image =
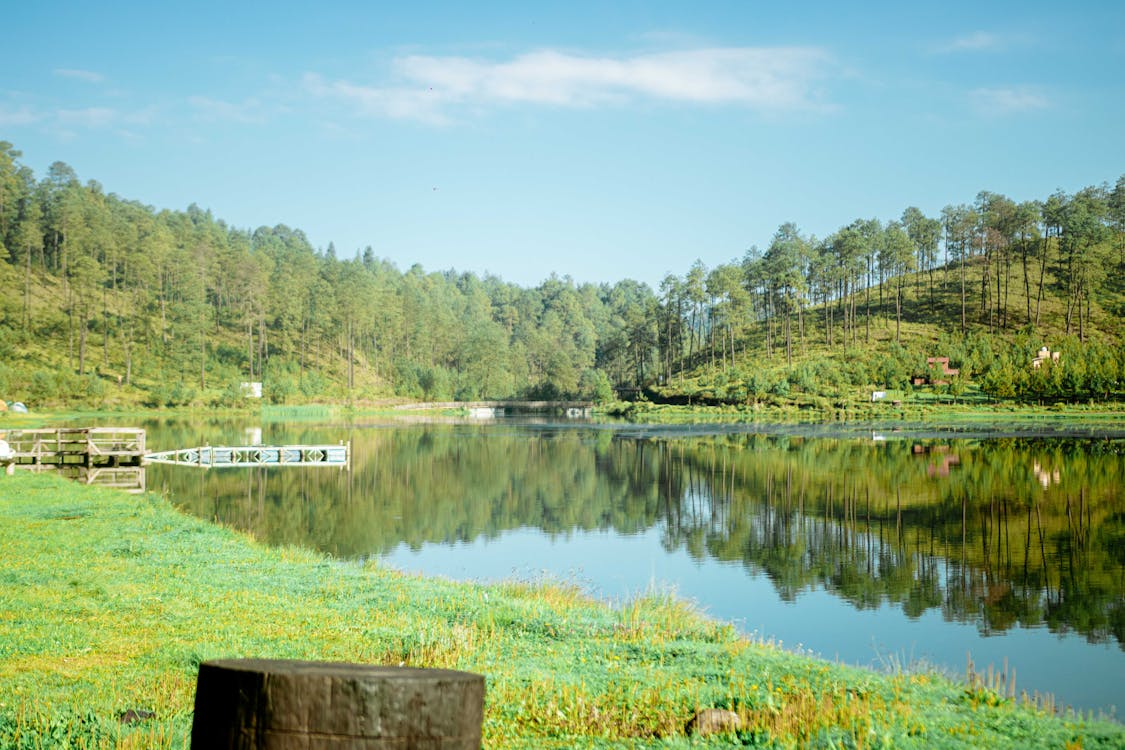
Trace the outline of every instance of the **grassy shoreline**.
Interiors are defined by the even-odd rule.
[[[1119,747],[1125,744],[1125,726],[1078,716],[1057,717],[981,687],[970,687],[928,673],[885,675],[824,662],[751,641],[665,597],[645,597],[613,609],[562,585],[516,583],[477,585],[404,575],[375,564],[343,563],[310,551],[265,548],[240,533],[188,517],[154,495],[139,497],[75,485],[53,477],[21,473],[0,479],[0,737],[0,747],[186,748],[197,665],[205,659],[242,656],[353,661],[462,669],[482,673],[487,679],[485,742],[488,747],[682,747],[702,745],[885,747]],[[738,737],[689,738],[683,728],[698,708],[723,707],[739,712],[744,728]],[[129,709],[153,711],[153,718],[125,725],[118,718]]]
[[[660,404],[647,401],[612,402],[596,405],[593,410],[594,419],[623,419],[627,421],[678,422],[683,421],[778,424],[811,423],[823,424],[909,421],[933,424],[995,422],[1044,424],[1081,422],[1103,427],[1125,428],[1125,403],[1115,401],[1079,404],[1069,403],[1039,405],[1009,401],[977,400],[954,403],[913,397],[899,403],[854,401],[827,409],[811,408],[806,405],[782,401],[740,405]],[[223,415],[252,417],[266,422],[285,421],[345,420],[366,417],[414,419],[426,417],[465,417],[467,410],[437,406],[431,409],[401,409],[402,401],[391,403],[320,403],[289,405],[254,404],[243,409],[227,406],[216,408],[186,407],[158,410],[141,407],[89,411],[48,409],[27,414],[0,413],[0,431],[36,427],[66,419],[119,417],[128,418],[219,416]]]
[[[712,421],[778,423],[787,424],[797,422],[822,423],[845,422],[854,423],[907,421],[937,424],[952,423],[1006,422],[1015,423],[1090,422],[1102,426],[1125,427],[1125,406],[1118,403],[1036,405],[1011,402],[956,403],[905,399],[898,403],[892,401],[868,402],[852,402],[829,408],[814,408],[786,402],[734,405],[681,405],[646,402],[617,402],[600,406],[595,410],[595,414],[639,421]]]

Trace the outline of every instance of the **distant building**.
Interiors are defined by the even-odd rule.
[[[493,419],[502,414],[503,408],[488,406],[476,406],[468,408],[468,416],[472,419]]]
[[[927,360],[928,373],[923,376],[917,376],[912,380],[914,386],[937,385],[946,385],[950,382],[947,378],[959,375],[959,369],[949,368],[949,357],[929,357]]]
[[[1036,357],[1032,360],[1031,364],[1032,368],[1036,369],[1040,368],[1043,363],[1049,360],[1055,362],[1060,362],[1060,352],[1056,351],[1050,351],[1047,346],[1043,346],[1038,352]]]
[[[257,381],[253,382],[240,382],[240,393],[247,398],[262,398],[262,383]]]

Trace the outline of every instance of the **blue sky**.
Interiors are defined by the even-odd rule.
[[[348,258],[367,245],[399,266],[490,272],[522,285],[535,285],[553,272],[583,283],[637,279],[655,286],[669,272],[683,275],[697,258],[709,267],[741,257],[751,245],[766,246],[779,224],[793,220],[806,233],[823,236],[859,217],[896,218],[911,204],[934,216],[946,204],[968,202],[986,188],[1022,201],[1117,179],[1125,170],[1125,2],[762,3],[742,2],[499,3],[289,3],[10,3],[4,10],[0,66],[0,140],[10,140],[39,178],[58,159],[118,195],[160,208],[184,209],[193,201],[238,228],[282,223],[304,230],[313,244]]]

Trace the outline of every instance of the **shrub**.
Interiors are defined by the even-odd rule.
[[[58,400],[60,392],[60,385],[57,378],[63,373],[47,370],[37,370],[32,375],[27,388],[27,400],[33,403],[50,403]]]
[[[419,383],[424,399],[431,401],[440,401],[450,399],[453,395],[452,375],[446,368],[438,366],[422,368],[419,379]]]
[[[296,390],[296,385],[293,377],[288,373],[283,372],[269,377],[263,382],[263,395],[269,404],[285,404]]]
[[[790,388],[789,381],[785,378],[781,378],[771,383],[769,387],[769,394],[780,397],[787,397],[790,392]]]
[[[195,398],[195,391],[180,380],[169,386],[166,381],[162,381],[150,390],[143,401],[146,406],[155,407],[175,407],[190,404]]]
[[[579,394],[581,398],[592,400],[597,403],[606,403],[614,399],[614,392],[608,376],[602,371],[597,369],[588,369],[582,372],[579,382]]]
[[[312,370],[306,370],[300,384],[300,390],[303,396],[307,398],[311,398],[324,395],[329,386],[328,382],[319,372]]]
[[[762,401],[769,393],[771,384],[768,377],[760,371],[753,371],[747,378],[745,382],[745,388],[751,398],[756,402]]]
[[[797,368],[789,373],[788,378],[789,384],[804,392],[809,393],[815,392],[817,387],[817,380],[814,368],[807,364]]]
[[[90,405],[99,406],[103,404],[105,399],[107,389],[105,381],[100,377],[91,374],[79,379],[79,386],[78,391]]]

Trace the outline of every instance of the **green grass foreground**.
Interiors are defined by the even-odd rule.
[[[884,675],[813,659],[741,637],[731,627],[709,621],[667,597],[645,597],[615,609],[559,585],[516,583],[474,585],[405,575],[372,563],[341,562],[308,550],[267,548],[234,531],[186,516],[155,495],[139,497],[73,485],[57,478],[19,473],[0,482],[0,748],[187,748],[197,667],[202,660],[226,657],[259,657],[349,661],[463,669],[487,676],[484,734],[486,747],[671,747],[739,745],[789,747],[1125,747],[1125,728],[1109,721],[1057,717],[981,688],[970,688],[928,673]],[[697,708],[728,707],[740,713],[744,728],[738,734],[702,739],[685,736],[684,726]],[[133,724],[119,720],[128,709],[151,711],[154,716]]]

